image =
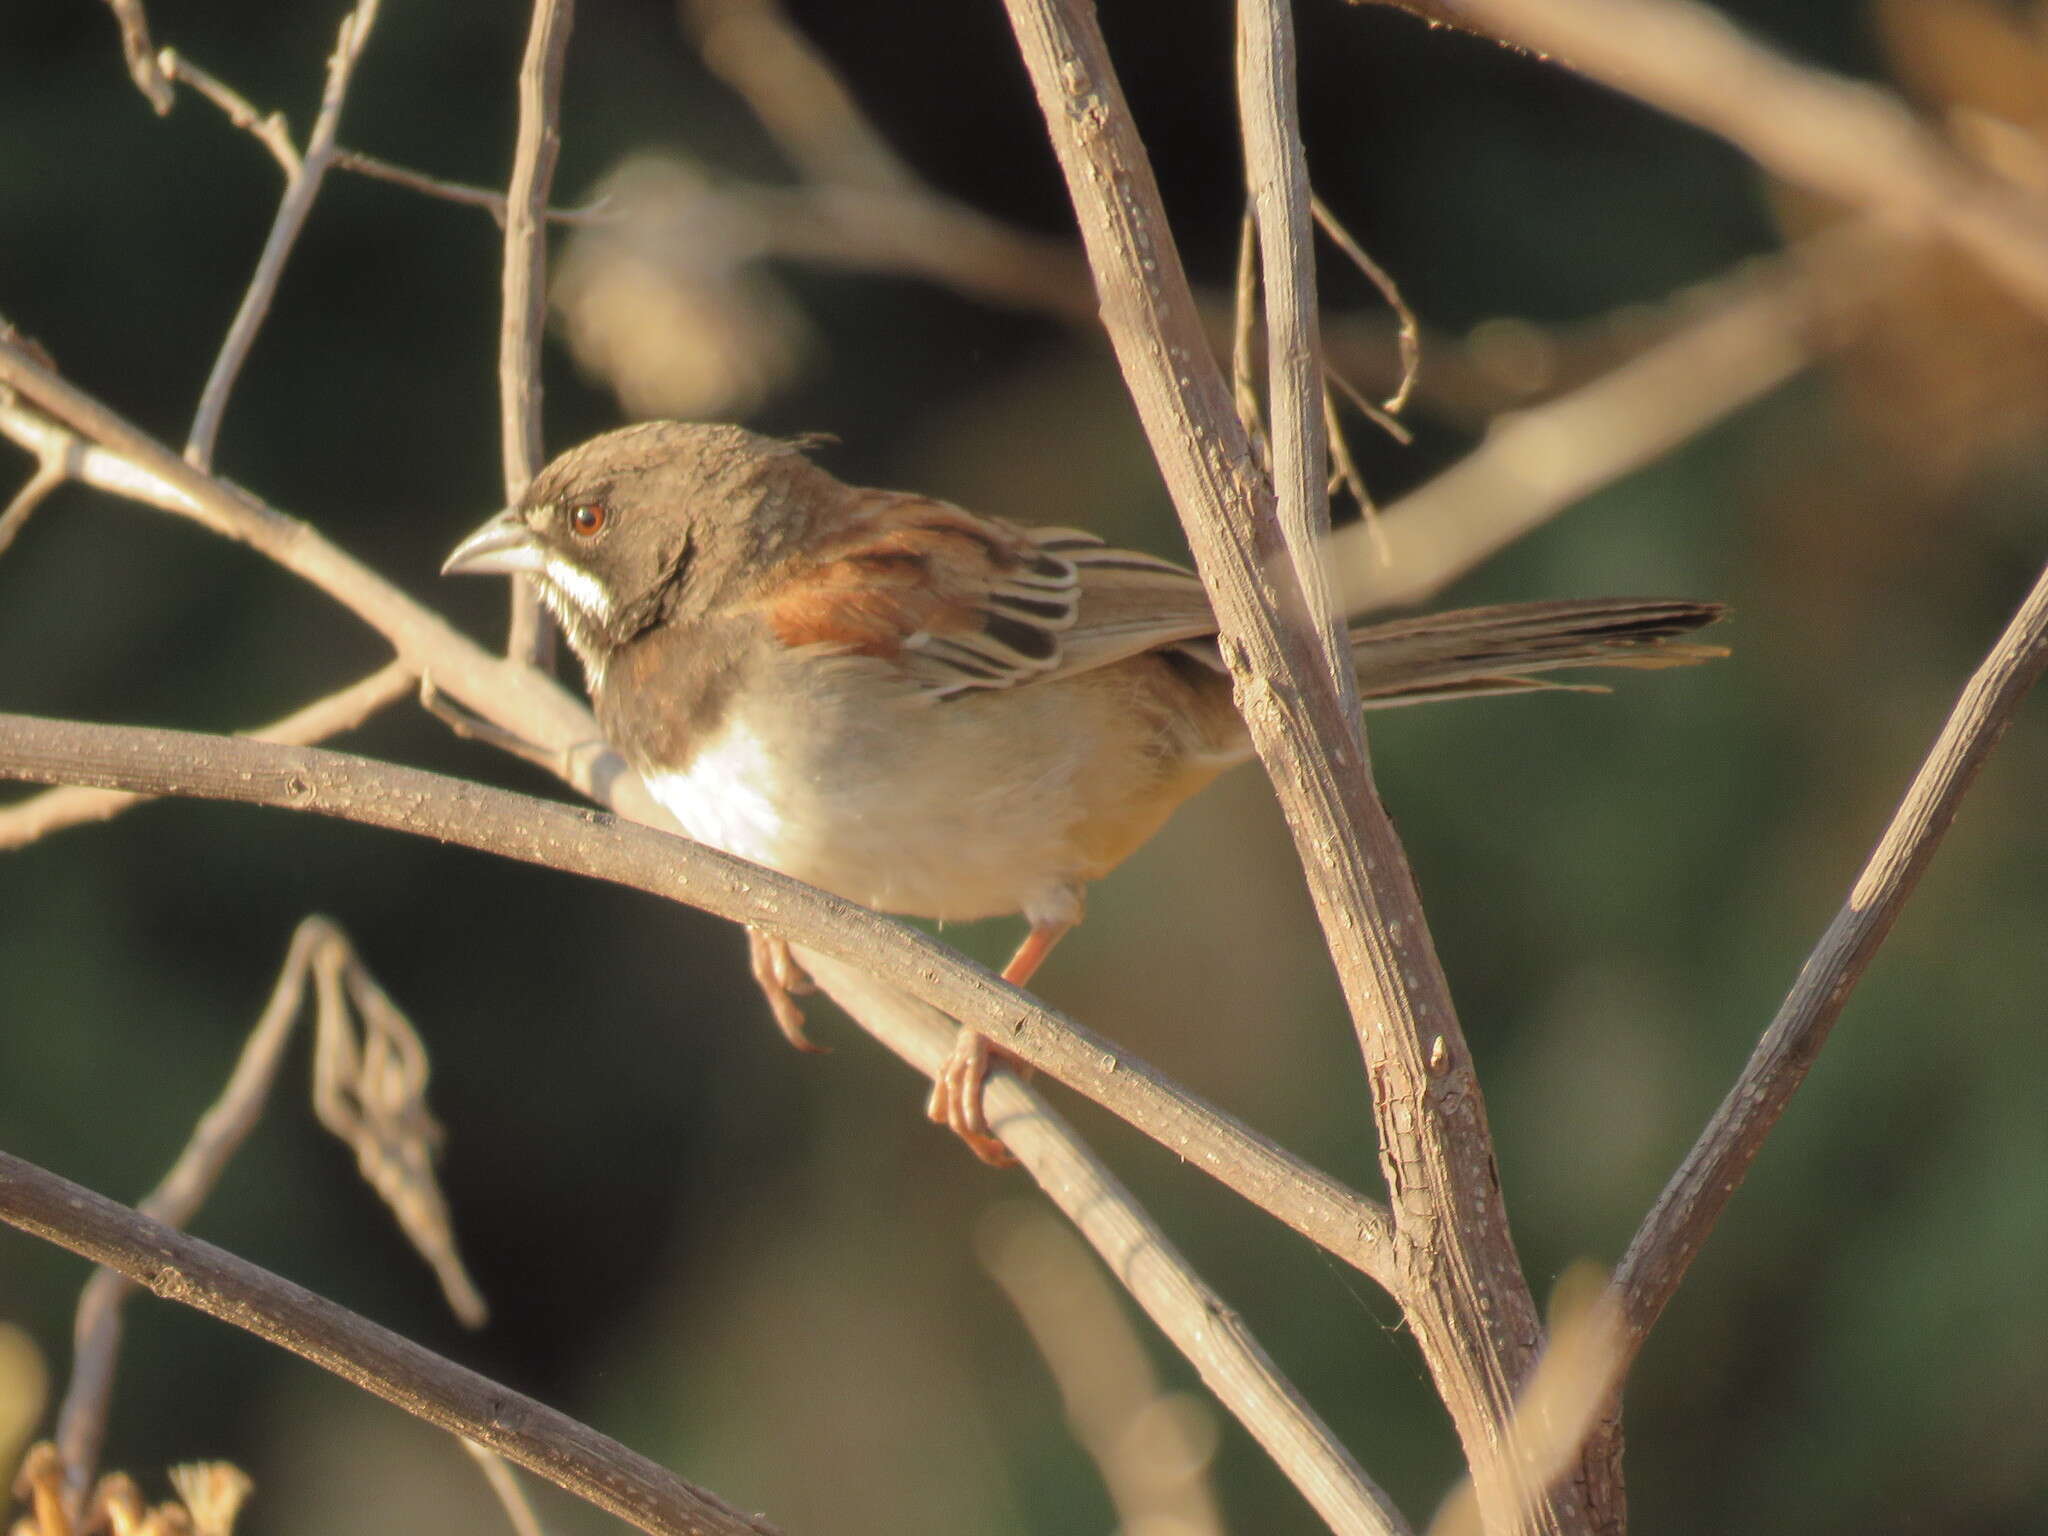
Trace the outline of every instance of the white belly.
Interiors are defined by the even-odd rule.
[[[695,754],[687,770],[647,777],[648,789],[693,839],[757,863],[783,869],[789,852],[781,774],[761,737],[737,721]]]
[[[937,705],[865,698],[855,707],[773,712],[751,720],[743,708],[730,712],[682,771],[645,776],[651,792],[694,839],[881,910],[943,920],[968,920],[1023,911],[1034,918],[1079,915],[1073,873],[1060,864],[1072,797],[1066,781],[1079,763],[1064,760],[1042,764],[1031,778],[977,786],[971,731],[904,731],[900,709],[953,711],[945,725],[967,726],[975,700]]]

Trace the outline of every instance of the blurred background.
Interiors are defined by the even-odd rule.
[[[1838,214],[1769,184],[1730,148],[1543,63],[1376,8],[1302,0],[1304,127],[1318,190],[1402,285],[1426,332],[1410,447],[1346,412],[1365,480],[1390,502],[1475,450],[1490,419],[1567,393],[1758,284],[1803,283],[1794,376],[1535,532],[1445,595],[1458,602],[1637,593],[1726,599],[1728,661],[1576,694],[1396,712],[1371,722],[1377,775],[1409,846],[1488,1092],[1515,1229],[1539,1297],[1574,1260],[1611,1262],[1746,1056],[1974,665],[2048,552],[2048,334],[1959,256],[1899,244],[1829,268],[1800,253]],[[332,915],[430,1042],[457,1233],[495,1317],[466,1334],[305,1103],[305,1046],[197,1231],[613,1434],[793,1532],[1108,1532],[1120,1518],[987,1254],[1042,1254],[1020,1174],[991,1174],[921,1118],[922,1083],[820,1004],[821,1059],[791,1053],[749,987],[738,930],[628,893],[314,818],[181,802],[55,835],[0,858],[0,1145],[124,1201],[151,1187],[225,1077],[302,914]],[[558,238],[559,324],[545,364],[549,451],[650,412],[836,434],[835,472],[1179,554],[1179,532],[1074,269],[1070,210],[999,7],[791,0],[792,35],[647,0],[584,0],[569,51],[559,201],[609,196],[610,221]],[[2010,734],[1819,1065],[1641,1360],[1630,1393],[1630,1498],[1643,1531],[2048,1532],[2048,816],[2048,723],[2038,700]],[[441,555],[501,499],[495,372],[499,233],[487,214],[336,172],[322,195],[228,415],[217,466],[491,642],[503,632],[501,584],[439,582]],[[126,78],[110,13],[83,0],[18,0],[0,9],[0,308],[85,388],[178,443],[273,213],[279,176],[260,146],[189,90],[160,121]],[[1089,920],[1038,978],[1047,998],[1348,1181],[1379,1188],[1365,1084],[1283,827],[1256,770],[1205,794],[1091,898]],[[228,729],[274,718],[383,660],[376,636],[268,563],[174,518],[67,487],[0,558],[0,706],[87,719]],[[451,1440],[236,1331],[147,1299],[135,1302],[106,1458],[160,1496],[167,1462],[224,1456],[255,1476],[248,1532],[499,1529],[481,1479]],[[1057,1087],[1051,1090],[1409,1516],[1423,1521],[1460,1470],[1454,1439],[1392,1306],[1365,1281]],[[2048,23],[1996,0],[1741,0],[1723,9],[1801,59],[1896,87],[1967,155],[2022,180],[2048,164]],[[391,4],[364,57],[341,130],[347,146],[452,181],[503,184],[526,9]],[[1241,213],[1228,5],[1106,0],[1104,21],[1198,285],[1229,292]],[[159,0],[155,34],[305,134],[341,7]],[[1167,1399],[1222,1520],[1172,1528],[1284,1535],[1319,1525],[1241,1430],[1193,1397]],[[61,1382],[81,1262],[0,1231],[0,1310]],[[341,745],[546,794],[560,786],[447,731],[406,701]],[[1368,284],[1323,247],[1332,349],[1367,393],[1392,386],[1392,326]],[[1198,1393],[1190,1369],[1134,1322],[1165,1394]],[[1085,1356],[1113,1349],[1094,1313],[1050,1327]],[[542,1488],[552,1530],[616,1527]],[[999,962],[1015,924],[946,934]],[[846,131],[817,59],[876,139]],[[7,495],[31,461],[3,446]]]

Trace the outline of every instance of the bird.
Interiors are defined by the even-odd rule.
[[[1218,646],[1217,620],[1198,576],[1180,565],[1067,526],[1026,526],[918,494],[849,486],[811,458],[819,439],[769,437],[726,424],[650,421],[607,432],[555,457],[517,500],[455,546],[442,571],[528,577],[581,663],[600,729],[690,837],[884,912],[950,922],[1022,914],[1028,930],[1002,977],[1021,988],[1082,916],[1084,891],[1152,836],[1180,804],[1253,752]],[[1720,604],[1679,599],[1589,599],[1508,604],[1394,619],[1350,629],[1358,693],[1365,708],[1565,686],[1534,675],[1569,667],[1670,667],[1726,653],[1681,638],[1723,616]],[[926,1108],[988,1163],[1012,1161],[986,1120],[981,1091],[992,1064],[1016,1059],[963,1026]],[[750,929],[751,968],[785,1036],[811,1050],[795,995],[811,989],[788,945]]]

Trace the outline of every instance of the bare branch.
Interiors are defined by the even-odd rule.
[[[255,739],[290,744],[313,744],[359,726],[374,713],[412,692],[416,674],[405,662],[394,660],[375,672],[280,719],[243,733]],[[150,797],[63,785],[0,809],[0,851],[21,847],[55,831],[88,822],[109,819]]]
[[[1272,595],[1291,563],[1223,380],[1213,366],[1152,176],[1090,6],[1083,0],[1007,0],[1014,27],[1069,186],[1103,299],[1103,314],[1145,428],[1215,604],[1239,705],[1286,814],[1368,1062],[1397,1231],[1402,1303],[1454,1419],[1487,1508],[1508,1530],[1519,1501],[1514,1468],[1502,1461],[1500,1434],[1511,1415],[1516,1387],[1533,1363],[1540,1327],[1506,1227],[1481,1096],[1402,849],[1375,795],[1350,716],[1315,638],[1302,624],[1281,622]]]
[[[517,139],[504,216],[503,300],[498,371],[506,505],[516,505],[544,460],[539,369],[546,300],[545,214],[560,146],[559,119],[561,88],[574,9],[573,0],[534,0],[531,25],[518,80],[519,112]],[[544,668],[552,659],[552,632],[530,579],[514,580],[507,655]]]
[[[102,726],[0,714],[0,778],[52,779],[304,810],[452,842],[559,870],[612,881],[765,928],[853,964],[989,1036],[1231,1186],[1384,1285],[1390,1278],[1384,1247],[1389,1225],[1384,1209],[1269,1144],[1198,1098],[1170,1084],[1145,1062],[1051,1010],[928,936],[868,909],[688,840],[588,811],[357,756],[197,733]]]
[[[2044,571],[2000,637],[1972,675],[1839,912],[1809,955],[1796,982],[1734,1085],[1661,1195],[1618,1266],[1612,1283],[1624,1306],[1631,1355],[1652,1327],[1825,1042],[1844,1006],[1936,852],[1963,797],[2048,663],[2048,571]]]
[[[186,459],[202,470],[210,468],[228,398],[273,299],[286,262],[309,213],[334,154],[341,112],[352,77],[375,20],[380,0],[359,0],[341,24],[329,65],[321,105],[299,166],[288,172],[287,185],[249,285],[201,395],[185,451]]]
[[[1392,277],[1363,247],[1336,218],[1321,198],[1311,192],[1310,207],[1317,224],[1377,289],[1394,312],[1398,322],[1397,336],[1401,368],[1400,381],[1380,409],[1396,415],[1405,407],[1420,374],[1420,322]]]
[[[2039,197],[2000,182],[1958,158],[1894,96],[1878,88],[1794,63],[1745,35],[1722,14],[1693,0],[1442,0],[1463,22],[1543,55],[1729,140],[1775,175],[1913,230],[1942,235],[1964,249],[2036,312],[2048,317],[2048,208]]]
[[[493,189],[434,178],[367,153],[348,149],[337,149],[333,161],[333,167],[406,188],[432,198],[488,211],[502,229],[505,221],[506,195]],[[601,201],[583,208],[548,208],[543,215],[547,223],[571,226],[601,224],[614,216]]]
[[[69,478],[71,450],[76,441],[67,437],[63,446],[39,457],[36,469],[0,514],[0,555],[4,553],[28,520],[54,490]]]
[[[309,916],[295,931],[272,993],[217,1101],[201,1116],[186,1147],[155,1190],[136,1207],[140,1214],[174,1228],[184,1228],[199,1211],[263,1112],[294,1025],[303,1010],[309,974],[322,991],[319,1026],[321,1058],[332,1059],[350,1033],[339,991],[368,979],[345,935],[327,919]],[[59,1413],[56,1440],[75,1507],[80,1506],[96,1475],[121,1343],[121,1309],[133,1287],[129,1279],[104,1267],[86,1284],[77,1309],[72,1375]],[[414,1168],[407,1189],[389,1188],[372,1177],[419,1249],[434,1267],[455,1312],[473,1325],[482,1322],[482,1304],[455,1254],[444,1214],[439,1224],[408,1214],[422,1203],[439,1203],[430,1171]],[[370,1173],[366,1146],[387,1137],[372,1125],[336,1126],[330,1119],[329,1128],[356,1147]],[[417,1095],[425,1087],[423,1070],[409,1087],[413,1094],[386,1108],[380,1120],[418,1118]]]
[[[118,21],[125,61],[136,86],[159,116],[167,115],[174,103],[174,92],[159,67],[141,0],[106,0]]]
[[[475,1440],[635,1526],[662,1536],[775,1536],[776,1529],[559,1412],[461,1367],[280,1277],[4,1152],[0,1152],[0,1220],[116,1271],[162,1298],[188,1305],[274,1343],[445,1430]]]
[[[289,181],[301,175],[304,162],[291,138],[289,126],[281,112],[260,114],[244,96],[170,47],[162,50],[159,60],[165,79],[187,83],[222,111],[232,125],[253,135],[271,154]]]

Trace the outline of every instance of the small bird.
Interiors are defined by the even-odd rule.
[[[1084,889],[1144,843],[1183,801],[1252,752],[1216,642],[1217,622],[1200,581],[1183,567],[1067,527],[1024,527],[919,495],[851,487],[810,461],[807,442],[770,439],[729,425],[651,422],[606,433],[555,458],[520,499],[457,545],[443,572],[528,575],[582,663],[600,727],[691,837],[880,910],[946,921],[1022,913],[1030,929],[1002,976],[1021,987],[1082,915]],[[1723,651],[1676,639],[1722,616],[1711,602],[1618,599],[1515,604],[1400,619],[1351,630],[1359,693],[1367,708],[1554,687],[1530,674],[1576,666],[1660,667],[1702,661]],[[985,1120],[981,1086],[998,1047],[964,1027],[927,1106],[988,1162],[1010,1161]],[[753,972],[791,1043],[810,1050],[794,994],[810,985],[784,943],[751,933]]]

